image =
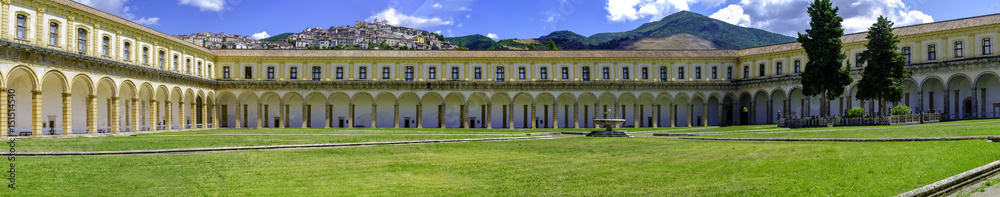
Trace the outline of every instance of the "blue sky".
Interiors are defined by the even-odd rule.
[[[586,36],[597,33],[627,31],[643,24],[682,10],[695,12],[741,26],[759,28],[786,35],[793,35],[808,28],[808,18],[805,11],[811,0],[279,0],[76,0],[76,1],[145,25],[168,34],[186,34],[206,31],[259,36],[301,31],[308,27],[327,28],[331,26],[352,25],[358,20],[385,19],[394,24],[438,32],[447,37],[477,34],[488,35],[495,39],[522,38],[534,38],[559,30],[570,30]],[[841,8],[840,15],[845,18],[845,33],[864,31],[880,15],[885,15],[900,26],[1000,13],[1000,7],[994,2],[986,0],[947,1],[943,0],[838,0],[833,3]]]

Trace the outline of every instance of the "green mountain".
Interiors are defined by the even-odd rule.
[[[571,41],[575,41],[583,43],[590,43],[590,39],[587,37],[568,30],[563,30],[561,31],[557,31],[553,32],[548,35],[540,37],[538,38],[541,39],[555,39],[553,40],[563,39]]]
[[[471,50],[485,50],[493,47],[496,43],[495,41],[485,36],[479,34],[470,35],[461,37],[448,37],[444,39],[450,43],[455,44],[467,48]]]
[[[289,36],[295,34],[293,33],[284,33],[277,35],[262,39],[259,40],[261,41],[268,42],[272,42],[285,39],[286,38]]]
[[[590,36],[588,44],[597,44],[626,38],[668,36],[685,33],[693,35],[716,43],[721,46],[729,48],[744,48],[797,41],[795,38],[758,29],[742,27],[734,25],[699,14],[687,11],[682,11],[665,17],[661,20],[644,24],[633,30],[624,32],[610,33],[601,33]]]

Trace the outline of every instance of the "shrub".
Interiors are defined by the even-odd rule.
[[[864,109],[860,107],[854,107],[849,110],[847,114],[847,117],[862,117],[867,115]]]
[[[893,107],[891,111],[892,115],[901,115],[910,114],[912,113],[912,109],[911,111],[910,107],[904,105],[901,105]]]

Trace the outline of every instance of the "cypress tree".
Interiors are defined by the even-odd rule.
[[[829,100],[834,99],[843,94],[845,87],[854,81],[850,75],[849,65],[845,67],[842,63],[846,56],[842,51],[842,42],[840,38],[843,34],[842,22],[843,18],[837,15],[839,8],[833,7],[829,0],[815,0],[807,10],[811,18],[810,27],[805,34],[798,33],[798,41],[807,53],[808,60],[804,71],[801,75],[801,81],[804,96],[820,96],[821,109],[820,116],[829,116]]]
[[[894,23],[885,18],[880,16],[877,22],[870,27],[866,37],[869,41],[864,46],[868,49],[861,53],[860,59],[867,64],[863,71],[862,78],[858,84],[858,92],[856,96],[858,100],[877,100],[880,106],[880,112],[885,113],[885,101],[896,102],[901,100],[903,96],[903,87],[901,84],[904,80],[910,77],[911,73],[905,65],[906,63],[905,57],[899,52],[897,44],[899,43],[898,37],[892,33]]]

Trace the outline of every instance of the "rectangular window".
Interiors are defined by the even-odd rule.
[[[50,32],[49,38],[50,36],[50,45],[58,45],[58,29],[59,27],[57,23],[52,22],[51,24],[50,22],[50,29],[49,34]]]
[[[322,70],[320,66],[315,66],[313,67],[312,68],[312,80],[315,81],[320,81],[321,79],[321,70]]]
[[[87,31],[81,28],[82,29],[78,29],[78,42],[77,47],[78,45],[78,51],[82,54],[86,52],[87,46]]]
[[[105,56],[109,56],[109,49],[110,37],[102,37],[102,55]]]
[[[142,52],[142,60],[144,65],[148,65],[148,63],[149,53],[148,55],[149,49],[147,47],[143,47]]]
[[[701,67],[696,67],[695,72],[695,79],[701,79]]]
[[[667,71],[666,67],[660,67],[660,78],[661,82],[663,81],[667,81]]]
[[[540,77],[541,79],[545,79],[549,78],[547,76],[547,67],[541,67],[540,70]]]
[[[932,44],[930,45],[928,45],[928,60],[936,60],[936,45]]]
[[[992,52],[992,48],[991,39],[989,38],[984,38],[982,41],[982,51],[983,55],[990,55]]]
[[[414,75],[414,68],[411,66],[407,66],[409,67],[405,67],[405,71],[404,78],[406,81],[413,81]]]
[[[505,77],[504,72],[504,67],[502,67],[498,66],[497,68],[496,66],[496,80],[499,82],[503,82]]]
[[[451,72],[451,79],[455,80],[459,79],[459,68],[457,67],[452,67]]]
[[[678,79],[683,79],[685,78],[684,67],[679,67],[678,70]]]
[[[191,73],[191,59],[186,59],[185,64],[185,72],[187,73]]]
[[[382,79],[390,79],[390,68],[388,67],[383,67],[382,72]]]
[[[178,55],[174,55],[172,60],[173,66],[173,70],[176,71],[178,70],[179,66],[179,57]]]
[[[267,70],[267,79],[274,79],[274,67],[268,67]]]
[[[297,67],[290,67],[290,71],[289,76],[290,79],[297,79]]]
[[[526,74],[525,69],[524,67],[519,67],[518,70],[518,78],[520,79],[524,79],[526,78]]]
[[[481,67],[475,67],[474,70],[474,79],[481,79]]]
[[[758,69],[759,75],[760,76],[764,76],[765,74],[766,65],[764,64],[760,64],[759,67],[759,71]]]
[[[252,79],[252,67],[248,66],[246,66],[244,71],[245,77],[245,79]]]
[[[562,67],[562,79],[567,79],[569,78],[568,74],[569,76],[569,71],[568,67]]]
[[[905,58],[906,62],[906,65],[909,65],[911,61],[911,48],[909,47],[903,47],[902,49],[902,53]]]
[[[629,78],[629,68],[627,67],[623,67],[622,70],[622,78],[626,80],[630,79]]]
[[[359,79],[367,79],[367,67],[360,67],[359,72]]]
[[[794,73],[800,73],[801,71],[801,60],[795,60],[794,63]]]
[[[955,48],[954,46],[955,56],[957,58],[959,58],[964,56],[964,46],[962,41],[959,41],[954,43]]]
[[[610,69],[608,67],[604,67],[602,70],[602,75],[603,79],[608,80],[606,79],[610,79]]]
[[[337,67],[336,70],[336,79],[343,79],[344,70],[343,67]]]
[[[717,79],[717,67],[712,67],[711,72],[711,79]]]
[[[16,38],[21,39],[26,39],[26,34],[27,36],[26,29],[26,23],[27,17],[24,15],[19,14],[17,15],[16,16]]]
[[[430,67],[429,69],[429,73],[428,78],[431,79],[436,79],[436,67]]]
[[[165,63],[165,52],[163,51],[159,51],[158,58],[160,69],[165,69],[166,64]]]
[[[777,62],[776,65],[776,70],[775,68],[776,74],[776,75],[780,75],[782,74],[783,66],[783,62]]]
[[[862,67],[864,63],[862,59],[862,57],[861,53],[856,53],[855,55],[856,59],[855,66],[858,67]]]
[[[727,71],[726,76],[727,79],[731,79],[733,78],[732,76],[732,72],[733,68],[731,67],[727,67]]]
[[[590,67],[585,67],[587,66],[583,67],[582,68],[582,77],[583,81],[590,81]]]
[[[749,78],[750,70],[749,71],[749,66],[744,66],[744,70],[743,72],[744,76],[743,74],[744,79]]]
[[[224,68],[223,66],[223,79],[229,79],[230,77],[230,68],[229,66],[225,66]]]
[[[126,41],[123,45],[123,57],[126,61],[130,61],[131,59],[131,53],[130,55],[131,49],[131,43],[127,42]]]
[[[202,72],[201,65],[202,67],[202,62],[199,61],[197,64],[196,71],[197,71],[197,75],[200,76],[201,76]]]
[[[642,73],[642,79],[644,80],[648,79],[648,67],[642,67],[641,71]]]

